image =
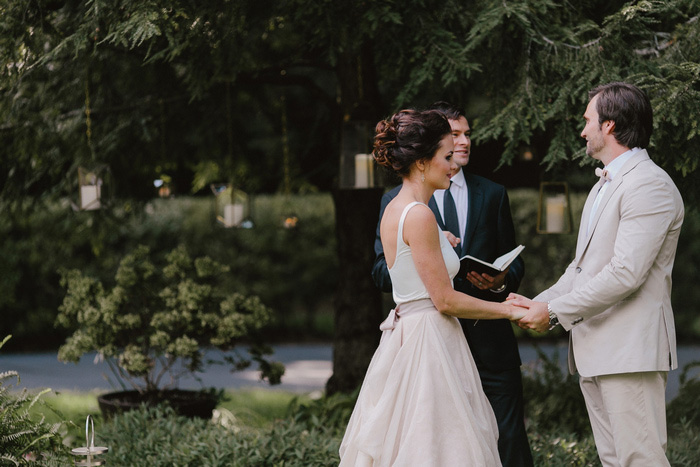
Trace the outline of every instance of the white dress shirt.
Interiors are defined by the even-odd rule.
[[[468,191],[463,171],[459,170],[451,179],[450,191],[455,202],[460,230],[460,241],[464,240],[468,207]],[[438,208],[443,220],[445,219],[443,210],[445,189],[434,191],[434,197]]]

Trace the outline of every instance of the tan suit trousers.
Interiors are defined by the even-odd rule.
[[[665,454],[667,439],[665,405],[666,371],[645,372],[616,374],[590,377],[580,377],[580,384],[585,400],[600,459],[604,467],[648,467],[670,466]]]

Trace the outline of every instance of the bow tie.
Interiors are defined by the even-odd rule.
[[[609,181],[612,179],[607,169],[596,168],[595,171],[595,175],[599,177],[600,181],[599,182],[601,186],[607,181]]]

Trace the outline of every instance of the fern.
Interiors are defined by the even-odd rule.
[[[4,448],[0,460],[2,464],[10,462],[16,465],[58,465],[62,463],[69,464],[70,458],[67,447],[63,445],[61,433],[64,423],[47,423],[43,416],[31,415],[30,410],[38,404],[44,404],[41,397],[51,390],[45,389],[36,394],[32,394],[25,388],[18,392],[10,392],[11,385],[4,384],[6,380],[15,378],[18,385],[20,380],[19,375],[16,371],[6,371],[0,374],[0,445]],[[0,348],[8,340],[9,336],[0,343]],[[36,462],[32,461],[36,457]]]

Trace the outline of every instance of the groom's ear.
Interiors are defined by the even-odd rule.
[[[606,134],[613,134],[615,129],[615,121],[611,120],[605,120],[601,126],[602,131]]]

